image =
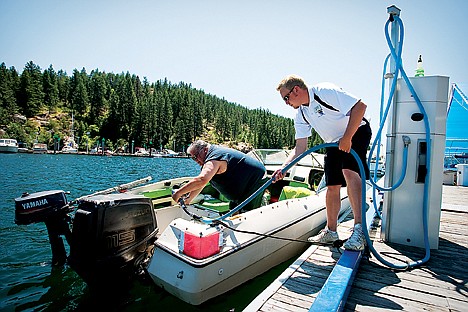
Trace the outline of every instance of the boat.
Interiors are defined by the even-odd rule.
[[[74,134],[74,117],[72,113],[72,120],[71,125],[70,136],[66,137],[64,141],[64,145],[62,148],[61,152],[65,154],[77,154],[78,152],[78,145],[75,141]]]
[[[69,136],[71,137],[68,137],[64,144],[63,148],[62,148],[61,152],[65,154],[74,154],[78,153],[78,150],[77,145],[74,140],[73,136]]]
[[[33,154],[46,154],[48,150],[47,148],[47,144],[43,143],[34,143],[33,146]]]
[[[193,305],[197,305],[222,294],[261,274],[296,255],[307,247],[306,239],[323,227],[326,221],[325,196],[323,185],[323,168],[318,159],[323,159],[323,155],[317,154],[300,162],[289,171],[285,179],[269,186],[267,190],[268,196],[264,206],[223,219],[221,214],[227,212],[226,207],[220,196],[205,188],[203,198],[214,198],[213,202],[205,201],[200,204],[188,205],[186,213],[171,201],[171,189],[190,180],[186,179],[162,182],[159,186],[153,185],[139,187],[129,192],[137,194],[148,194],[157,190],[166,193],[166,197],[161,196],[153,201],[154,205],[161,205],[165,201],[170,205],[155,210],[160,232],[157,236],[147,270],[154,283],[180,299]],[[281,166],[289,153],[282,150],[254,150],[249,154],[264,162],[270,175]],[[345,188],[343,189],[341,212],[345,211],[349,206]],[[189,216],[190,214],[210,220],[217,220],[221,218],[222,222],[206,223]],[[315,188],[317,193],[310,189]]]
[[[28,149],[27,144],[23,142],[18,142],[18,153],[30,153],[31,151],[32,150]]]
[[[0,153],[17,153],[18,151],[18,144],[16,140],[14,139],[8,139],[0,138]]]
[[[154,283],[173,295],[190,304],[197,305],[226,292],[300,253],[308,246],[306,238],[318,232],[326,224],[325,193],[322,162],[323,155],[314,153],[311,157],[305,158],[290,170],[284,179],[275,183],[269,183],[263,196],[263,206],[249,211],[238,211],[233,215],[229,209],[229,203],[209,183],[190,205],[173,202],[172,191],[191,180],[193,177],[181,177],[147,184],[148,178],[99,192],[68,202],[62,190],[28,194],[16,199],[15,223],[26,224],[41,222],[58,222],[55,226],[48,225],[47,229],[63,229],[59,232],[48,233],[53,238],[65,234],[70,247],[70,255],[66,257],[62,242],[56,239],[49,241],[59,241],[58,246],[52,246],[53,262],[62,263],[66,261],[90,285],[100,284],[133,274],[149,276]],[[264,163],[270,176],[286,159],[288,152],[281,150],[255,150],[249,153]],[[349,209],[349,200],[343,187],[341,213]],[[72,221],[65,217],[73,207],[77,208]],[[66,222],[72,222],[70,233],[63,233]]]
[[[143,147],[137,147],[136,146],[134,155],[137,156],[148,156],[150,155],[149,151],[148,151]]]

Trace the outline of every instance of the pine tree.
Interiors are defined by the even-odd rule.
[[[90,110],[87,121],[90,124],[102,125],[104,121],[107,116],[109,107],[108,100],[109,86],[107,80],[106,82],[105,74],[101,73],[97,70],[91,72],[90,79],[90,92],[89,96],[90,102]]]
[[[17,104],[16,97],[16,92],[18,88],[18,81],[15,81],[15,77],[19,76],[14,68],[7,69],[4,62],[0,66],[0,125],[5,125],[9,123],[13,122],[13,116],[19,112],[19,108]]]
[[[58,78],[56,73],[51,64],[48,69],[44,71],[43,76],[44,104],[48,107],[49,113],[57,108],[59,97]]]
[[[44,99],[43,87],[42,82],[42,75],[41,70],[39,66],[30,61],[25,66],[20,79],[21,83],[19,92],[18,97],[18,103],[26,117],[31,117],[36,115],[40,112]]]
[[[0,65],[0,122],[12,124],[12,115],[18,112],[30,117],[46,110],[52,111],[59,107],[65,108],[64,112],[74,113],[76,130],[82,138],[86,132],[90,131],[95,139],[105,137],[109,147],[115,144],[128,144],[133,140],[137,147],[150,142],[159,149],[166,147],[181,151],[196,139],[212,134],[211,129],[214,128],[214,143],[225,143],[232,144],[242,141],[259,148],[289,148],[294,146],[294,125],[291,119],[275,115],[264,109],[251,110],[238,104],[194,88],[189,84],[181,82],[174,84],[165,79],[150,84],[145,77],[142,83],[137,75],[105,73],[95,69],[88,76],[84,67],[81,71],[75,70],[70,78],[62,69],[55,73],[52,65],[42,73],[39,67],[32,62],[28,62],[20,77],[14,68],[7,70],[5,64]],[[18,136],[27,137],[25,130],[18,125],[11,127]],[[309,142],[313,144],[321,141],[314,131]],[[56,131],[60,131],[59,123],[50,127]],[[62,127],[68,131],[69,127],[62,119]]]
[[[83,68],[81,72],[75,69],[71,80],[71,86],[70,98],[71,110],[78,118],[85,119],[87,118],[89,113],[90,107],[87,86],[88,79],[87,78],[86,70]]]
[[[70,77],[68,77],[66,72],[60,69],[57,73],[57,77],[58,97],[59,103],[63,106],[68,106],[68,101],[70,89]]]

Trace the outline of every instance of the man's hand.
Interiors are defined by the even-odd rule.
[[[279,169],[278,169],[274,172],[272,176],[273,178],[272,183],[274,183],[279,180],[282,180],[284,177],[282,170],[284,169],[281,168]]]
[[[183,197],[184,194],[181,194],[179,190],[177,191],[175,191],[172,195],[173,200],[177,203],[178,203],[181,197]],[[186,194],[189,195],[189,193]]]
[[[351,149],[352,143],[351,139],[348,139],[344,137],[339,140],[339,144],[338,146],[339,150],[343,151],[347,153],[349,153]]]

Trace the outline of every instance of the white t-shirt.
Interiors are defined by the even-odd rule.
[[[316,129],[315,130],[326,143],[336,142],[342,137],[348,124],[350,111],[352,108],[360,99],[349,93],[343,90],[334,84],[325,82],[316,85],[309,89],[310,102],[308,106],[303,105],[298,108],[294,121],[295,127],[295,139],[310,137],[312,128]],[[326,107],[318,102],[314,99],[314,92],[324,102],[338,111]]]

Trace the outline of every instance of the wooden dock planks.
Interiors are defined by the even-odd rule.
[[[368,259],[363,259],[343,311],[468,311],[468,188],[457,186],[443,186],[443,199],[438,250],[431,250],[430,260],[423,266],[405,271],[396,271],[385,266],[372,256]],[[313,246],[302,255],[304,259],[295,262],[296,266],[289,269],[288,277],[282,275],[282,281],[264,292],[243,311],[308,311],[341,254],[335,247]],[[380,241],[379,227],[372,235],[375,249],[388,261],[395,263],[407,260],[414,261],[424,257],[424,249],[394,244],[388,244]],[[340,239],[349,237],[352,219],[341,224],[339,228]]]

